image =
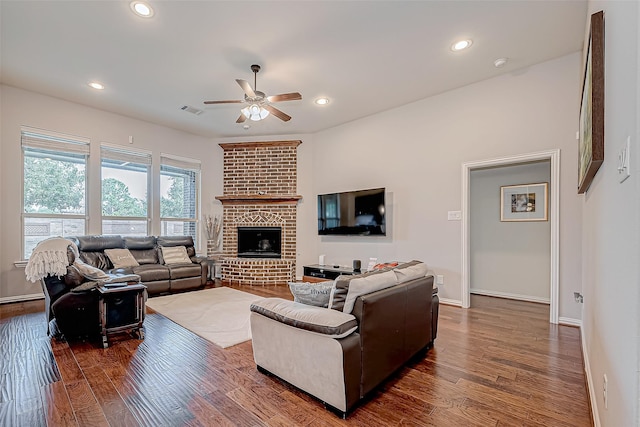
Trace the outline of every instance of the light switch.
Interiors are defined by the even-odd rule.
[[[448,221],[460,221],[461,219],[461,211],[448,211]]]
[[[626,143],[623,147],[619,152],[618,157],[618,166],[617,166],[619,181],[621,183],[627,179],[630,175],[630,138],[628,135]]]

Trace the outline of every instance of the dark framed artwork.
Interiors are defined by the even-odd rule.
[[[604,160],[604,31],[603,10],[591,15],[589,37],[586,48],[584,74],[580,111],[579,126],[578,194],[582,194],[587,191],[594,177]]]
[[[501,212],[500,221],[504,222],[523,221],[548,221],[548,183],[542,183],[504,186],[501,187]]]

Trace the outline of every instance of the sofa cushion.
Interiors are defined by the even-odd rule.
[[[340,275],[335,279],[329,302],[328,307],[332,309],[342,311],[344,307],[344,303],[346,299],[349,288],[350,282],[355,279],[383,273],[384,272],[389,271],[389,269],[382,269],[357,275]]]
[[[109,236],[99,235],[89,235],[85,236],[79,236],[72,239],[76,244],[80,252],[101,252],[106,249],[117,248],[124,248],[125,244],[124,239],[118,235]]]
[[[250,308],[252,311],[290,326],[316,333],[329,336],[333,338],[342,338],[351,334],[357,329],[357,321],[353,315],[341,312],[303,304],[279,298],[266,298],[252,304]]]
[[[160,264],[158,253],[158,249],[152,248],[150,249],[130,249],[131,253],[140,265],[145,264]]]
[[[128,249],[105,249],[105,254],[111,262],[114,268],[121,268],[134,267],[140,265]]]
[[[165,265],[180,264],[187,264],[191,263],[191,261],[184,246],[180,246],[170,247],[160,246],[161,251],[163,260]]]
[[[145,236],[135,237],[129,236],[124,238],[125,244],[126,249],[133,250],[154,249],[156,245],[156,236]]]
[[[398,284],[402,283],[422,277],[426,276],[428,271],[427,265],[420,261],[415,260],[402,264],[393,269],[394,272],[397,278]]]
[[[302,282],[290,282],[289,287],[291,292],[294,297],[294,301],[297,302],[309,305],[327,308],[328,307],[331,291],[333,287],[333,281],[327,281],[325,282],[314,283]]]
[[[397,284],[396,274],[392,271],[386,271],[379,274],[375,274],[356,278],[350,281],[348,292],[343,305],[343,312],[348,313],[352,312],[356,298],[363,295],[394,286]]]
[[[137,267],[133,267],[131,270],[132,273],[139,275],[142,283],[161,280],[170,280],[170,275],[169,268],[166,266],[158,264],[145,264]]]
[[[86,252],[80,251],[79,255],[81,260],[87,264],[102,270],[107,270],[113,267],[111,263],[107,257],[103,252]]]
[[[168,265],[170,277],[172,279],[177,279],[193,277],[200,277],[201,273],[201,264],[196,264],[190,263],[188,264],[180,264]]]

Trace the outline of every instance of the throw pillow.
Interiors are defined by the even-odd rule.
[[[335,284],[332,289],[328,307],[337,310],[342,311],[344,307],[344,303],[348,292],[351,281],[355,279],[383,273],[389,271],[387,268],[382,270],[377,270],[357,275],[340,275],[335,280]]]
[[[426,276],[428,271],[427,265],[421,261],[413,260],[413,261],[402,264],[397,267],[393,270],[397,278],[398,284],[402,283],[422,277]]]
[[[192,263],[190,258],[188,256],[187,251],[185,246],[172,246],[174,247],[160,246],[165,265],[177,264]]]
[[[121,268],[125,268],[139,266],[139,264],[133,256],[128,249],[105,249],[105,253],[113,265],[115,269]]]
[[[105,280],[109,277],[104,271],[100,269],[87,264],[83,262],[79,259],[75,259],[73,266],[83,277],[93,281],[100,280]]]
[[[396,276],[393,271],[385,271],[385,272],[358,278],[351,280],[342,311],[345,313],[351,313],[354,307],[355,301],[359,296],[371,293],[376,291],[395,286],[397,283]]]
[[[327,281],[325,282],[312,283],[304,282],[290,282],[289,285],[291,293],[294,297],[294,302],[304,303],[303,304],[327,308],[333,284],[333,281]]]

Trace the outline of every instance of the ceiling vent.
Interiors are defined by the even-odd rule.
[[[199,114],[200,116],[203,112],[204,111],[191,106],[185,105],[181,107],[181,110],[194,114],[199,116]]]

